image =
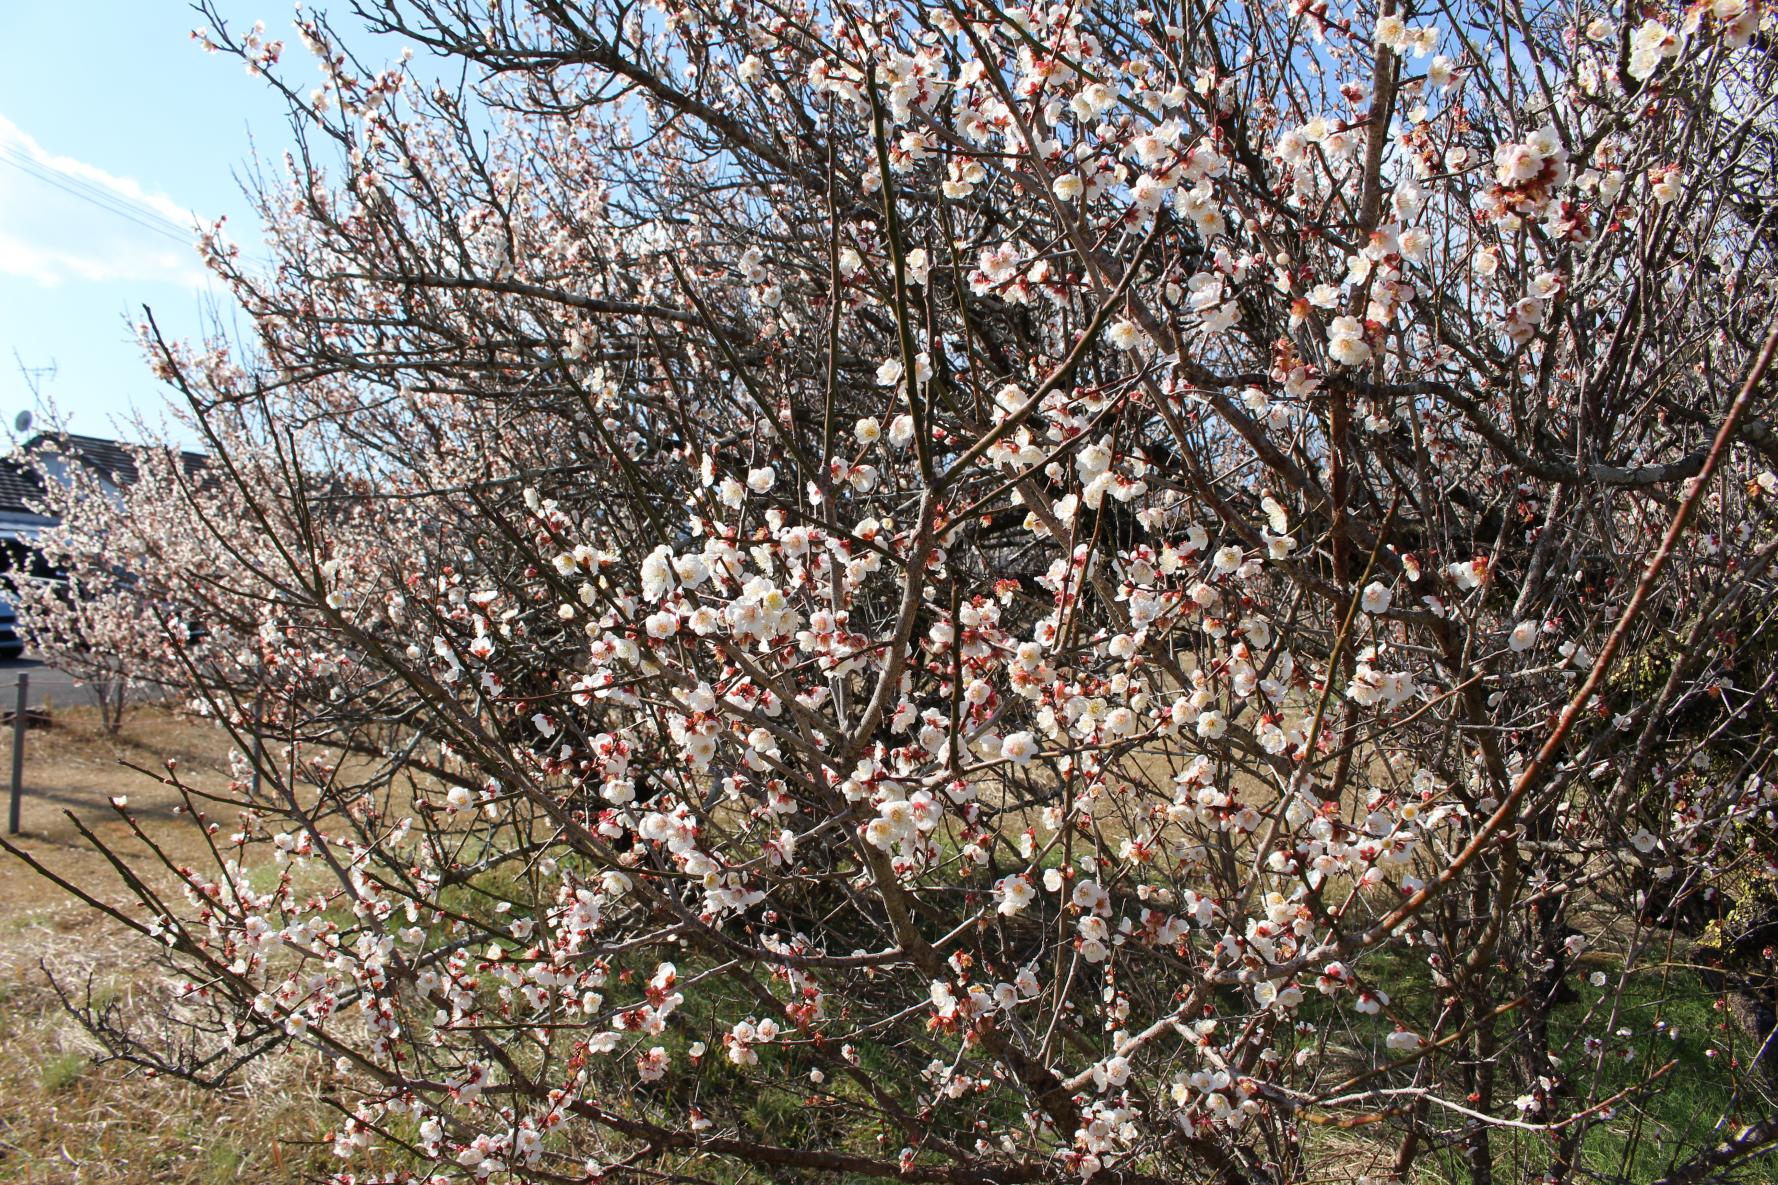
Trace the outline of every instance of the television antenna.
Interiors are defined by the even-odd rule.
[[[23,378],[34,399],[41,399],[43,385],[57,377],[58,369],[57,364],[53,358],[46,365],[36,366],[28,366],[15,347],[13,354],[16,367]]]

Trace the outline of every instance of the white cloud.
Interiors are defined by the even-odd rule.
[[[116,175],[90,163],[50,152],[5,116],[0,116],[0,274],[18,277],[46,287],[69,283],[159,282],[186,288],[210,286],[195,249],[196,215],[164,194],[152,191],[133,178]]]
[[[100,256],[62,250],[24,241],[0,228],[0,274],[25,278],[45,287],[54,287],[70,280],[100,284],[135,281],[146,281],[198,288],[210,286],[214,279],[200,266],[193,251],[180,249],[170,242],[165,250],[144,243],[140,249]]]
[[[17,147],[37,163],[69,177],[94,183],[133,203],[145,206],[181,228],[190,228],[197,220],[197,216],[165,195],[149,191],[133,178],[116,176],[98,167],[68,156],[52,154],[14,123],[0,115],[0,147]]]

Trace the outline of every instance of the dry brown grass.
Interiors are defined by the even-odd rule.
[[[0,1091],[0,1182],[212,1185],[235,1181],[314,1181],[339,1167],[325,1139],[338,1115],[326,1101],[338,1084],[319,1056],[299,1051],[256,1064],[219,1092],[160,1077],[103,1057],[105,1051],[64,1008],[53,983],[112,1002],[150,1028],[171,1002],[170,983],[143,941],[35,873],[23,862],[0,853]],[[131,899],[104,858],[80,835],[82,826],[122,852],[137,854],[131,866],[145,870],[156,866],[109,803],[113,795],[128,795],[131,814],[174,858],[203,863],[207,852],[175,792],[127,765],[156,770],[175,757],[181,781],[202,789],[220,789],[227,781],[229,738],[215,726],[156,707],[137,707],[116,737],[102,733],[93,709],[60,710],[51,729],[28,735],[22,849],[83,890],[123,909]],[[1385,1174],[1393,1148],[1370,1133],[1320,1129],[1310,1135],[1311,1179],[1333,1183]],[[1141,754],[1135,772],[1165,786],[1173,765],[1159,754]],[[1109,837],[1117,834],[1116,804],[1101,804],[1101,828]],[[10,730],[0,729],[0,772],[10,768]],[[1423,1161],[1416,1179],[1434,1180],[1432,1165]]]
[[[336,1114],[324,1103],[328,1071],[312,1054],[276,1058],[252,1067],[221,1091],[206,1090],[103,1058],[103,1049],[64,1009],[51,979],[149,1021],[166,1013],[170,986],[141,939],[83,905],[14,857],[0,854],[0,1083],[0,1182],[201,1183],[308,1180],[337,1166],[322,1138]],[[178,758],[181,778],[203,787],[226,781],[227,740],[217,729],[158,708],[135,708],[118,737],[105,736],[92,710],[58,710],[53,728],[28,735],[22,849],[88,893],[122,907],[128,899],[108,865],[82,838],[74,819],[124,851],[136,846],[108,799],[123,793],[146,831],[176,855],[198,854],[200,841],[173,793],[119,762],[155,768],[168,757]],[[9,729],[0,750],[0,770],[10,770]]]

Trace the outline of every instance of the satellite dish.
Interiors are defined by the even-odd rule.
[[[21,436],[28,431],[34,422],[34,418],[32,412],[28,410],[23,410],[18,413],[13,423],[14,431]]]

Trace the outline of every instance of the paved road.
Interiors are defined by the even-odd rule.
[[[10,711],[16,703],[16,684],[19,673],[28,675],[29,707],[90,705],[93,701],[90,692],[65,673],[48,667],[39,661],[28,658],[0,661],[0,710]]]

